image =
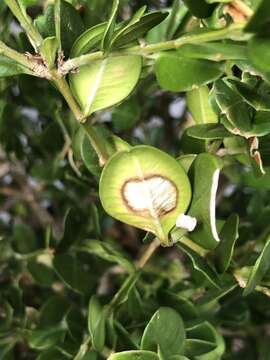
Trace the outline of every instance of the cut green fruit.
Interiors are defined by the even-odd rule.
[[[121,101],[129,95],[136,85],[139,79],[141,71],[142,63],[141,57],[136,55],[131,55],[129,56],[119,56],[107,58],[102,60],[94,61],[91,64],[80,67],[78,72],[75,74],[71,74],[69,78],[72,91],[83,111],[84,116],[88,116],[94,112],[111,106]]]
[[[176,222],[178,216],[185,213],[190,202],[191,196],[191,189],[189,180],[183,168],[176,160],[167,154],[155,148],[148,146],[141,145],[133,147],[129,150],[119,152],[112,156],[106,165],[102,173],[100,183],[100,198],[103,206],[107,213],[113,217],[121,221],[144,230],[149,231],[157,236],[164,246],[169,246],[168,234]]]

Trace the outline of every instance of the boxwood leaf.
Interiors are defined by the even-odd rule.
[[[193,357],[197,360],[216,360],[220,359],[223,354],[225,350],[225,346],[223,338],[209,322],[205,321],[201,323],[192,326],[187,329],[187,337],[185,349],[185,355]]]
[[[216,249],[215,250],[215,260],[216,266],[219,272],[223,273],[227,270],[230,264],[233,254],[235,243],[239,235],[238,233],[239,219],[238,215],[232,214],[227,220],[223,226],[219,235],[221,240]]]
[[[191,205],[187,214],[197,219],[198,224],[194,231],[189,235],[193,241],[197,243],[204,248],[212,249],[216,247],[219,241],[219,235],[216,227],[215,206],[215,201],[220,171],[223,165],[220,159],[213,155],[205,153],[201,153],[196,158],[191,166],[190,171],[193,180],[192,184],[193,190],[193,195]]]
[[[0,78],[3,77],[13,76],[23,74],[32,74],[30,70],[18,63],[4,56],[0,55]]]
[[[108,359],[109,360],[159,360],[159,359],[158,355],[154,353],[149,351],[137,350],[133,350],[131,351],[126,351],[112,354]]]
[[[267,37],[254,36],[248,43],[248,57],[254,67],[259,70],[263,72],[269,72],[270,70],[270,39]]]
[[[188,178],[180,164],[173,158],[167,154],[153,147],[141,145],[133,147],[128,151],[121,151],[112,156],[104,168],[101,176],[99,192],[101,201],[104,208],[111,216],[126,223],[153,233],[158,237],[162,244],[168,245],[168,233],[174,225],[179,214],[185,212],[190,202],[191,192]]]
[[[182,354],[183,346],[185,338],[185,333],[184,324],[182,319],[178,313],[174,310],[168,307],[161,307],[152,317],[145,329],[142,337],[141,344],[142,350],[159,351],[165,359],[173,355]]]
[[[235,88],[239,94],[246,102],[256,110],[259,111],[270,111],[270,96],[265,94],[260,94],[249,85],[240,81],[234,80],[229,80],[229,81]]]
[[[247,50],[246,46],[242,45],[232,41],[227,42],[211,42],[199,44],[186,44],[181,47],[181,54],[186,57],[197,59],[202,59],[214,61],[235,60],[247,60]]]
[[[206,18],[210,16],[214,10],[215,9],[215,5],[213,4],[209,4],[204,0],[184,0],[184,2],[189,9],[192,14],[193,15],[199,18]]]
[[[128,259],[126,255],[121,252],[120,249],[111,243],[99,241],[97,240],[87,239],[79,246],[78,247],[79,250],[87,252],[95,255],[108,261],[117,263],[125,269],[130,272],[132,272],[136,269],[132,262]]]
[[[115,27],[116,20],[118,8],[119,6],[119,0],[113,0],[112,8],[110,16],[101,42],[101,50],[105,52],[109,51],[110,49],[111,41],[112,37]]]
[[[240,131],[243,135],[247,131],[251,129],[251,117],[250,108],[241,96],[224,80],[219,80],[215,82],[214,89],[217,103],[219,106],[223,114],[225,114],[228,120],[232,125],[234,127],[234,131]]]
[[[134,88],[138,81],[141,73],[142,61],[140,56],[132,55],[128,56],[121,56],[106,58],[102,60],[92,62],[91,64],[80,67],[79,72],[75,74],[70,74],[70,82],[72,91],[82,108],[84,115],[88,116],[94,112],[111,106],[121,101],[129,95]]]
[[[199,139],[208,140],[214,140],[221,139],[234,136],[221,124],[202,124],[198,125],[192,126],[187,129],[187,132],[188,136]]]
[[[249,21],[245,28],[245,31],[250,32],[261,33],[265,35],[269,31],[270,19],[270,5],[268,0],[260,0],[254,14]]]
[[[215,288],[220,289],[220,280],[218,276],[212,267],[208,264],[206,260],[189,247],[182,243],[178,243],[176,246],[181,250],[185,252],[185,253],[190,259],[195,270],[196,270],[202,274],[204,278],[206,278],[208,282],[214,286]]]
[[[139,18],[138,14],[136,13],[129,23],[123,28],[116,33],[112,40],[112,47],[117,48],[125,45],[131,42],[140,38],[147,32],[152,28],[160,23],[167,17],[168,13],[159,11],[155,11],[148,13]]]
[[[188,91],[213,81],[220,77],[223,72],[223,64],[209,61],[207,60],[202,60],[187,58],[180,55],[180,52],[174,51],[160,53],[155,62],[155,71],[158,83],[163,89],[176,92],[184,91]]]
[[[70,57],[76,57],[87,53],[95,47],[96,47],[99,42],[100,40],[101,42],[102,37],[107,26],[107,22],[103,22],[92,27],[83,32],[76,40],[73,45],[71,50]]]
[[[105,310],[100,304],[98,299],[95,295],[93,296],[92,296],[89,303],[88,316],[88,328],[91,338],[92,344],[95,350],[100,351],[102,351],[103,348],[105,343],[105,323],[107,314]]]
[[[260,255],[256,261],[255,264],[252,268],[251,272],[249,276],[247,284],[244,290],[243,295],[246,296],[250,294],[260,282],[268,270],[270,265],[270,238],[268,238]]]
[[[66,332],[66,325],[63,323],[59,324],[59,325],[52,327],[41,329],[37,329],[31,332],[31,333],[28,339],[28,343],[30,347],[35,349],[42,350],[48,349],[54,347],[60,342],[63,340]]]
[[[216,123],[218,122],[218,118],[216,114],[213,110],[209,101],[209,90],[207,86],[202,86],[200,87],[192,90],[187,93],[187,104],[189,111],[190,111],[195,122],[198,124]]]

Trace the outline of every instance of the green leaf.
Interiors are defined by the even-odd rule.
[[[41,47],[41,51],[48,65],[49,69],[51,69],[55,67],[55,63],[58,47],[58,45],[56,37],[52,36],[53,37],[47,37],[47,38],[43,40]]]
[[[80,235],[80,233],[79,229],[82,230],[82,226],[84,223],[85,218],[82,215],[79,209],[77,208],[71,208],[66,211],[64,221],[64,231],[57,248],[58,253],[59,252],[63,252],[67,250],[70,246],[76,242]]]
[[[157,25],[161,22],[167,17],[168,13],[163,12],[159,11],[155,11],[144,15],[139,18],[138,13],[136,13],[129,23],[124,27],[117,32],[116,33],[112,40],[112,48],[118,48],[139,39],[152,28]]]
[[[38,249],[38,244],[36,236],[33,230],[29,225],[21,223],[14,225],[12,237],[13,247],[15,251],[20,253],[21,254],[25,254],[33,252]]]
[[[111,355],[108,359],[109,360],[159,360],[159,359],[158,355],[152,352],[148,351],[139,350],[135,350],[133,351],[126,351],[119,353],[115,353]]]
[[[22,74],[32,74],[30,70],[18,63],[4,56],[0,55],[0,78],[5,77],[14,76]],[[1,49],[0,52],[1,54]]]
[[[110,303],[110,307],[111,309],[115,308],[124,303],[128,300],[131,290],[133,289],[136,284],[138,279],[140,275],[140,270],[129,275],[120,288],[114,296]]]
[[[81,67],[78,73],[70,75],[71,88],[74,94],[82,108],[84,115],[88,116],[94,112],[111,106],[117,104],[129,95],[137,84],[140,76],[142,63],[140,56],[132,55],[128,56],[118,56],[104,59],[104,60],[95,61],[90,64]]]
[[[253,266],[249,276],[247,284],[244,290],[243,295],[246,296],[250,294],[256,287],[260,282],[268,270],[270,265],[270,238],[268,238],[261,253],[256,261],[254,266]]]
[[[53,283],[55,280],[55,274],[52,268],[42,263],[38,263],[40,262],[33,260],[28,262],[27,268],[30,273],[34,279],[36,283],[40,286],[50,287]]]
[[[202,124],[198,125],[192,126],[187,129],[187,132],[188,136],[199,139],[208,140],[216,140],[234,136],[221,124]]]
[[[265,72],[270,72],[270,39],[266,37],[264,37],[254,36],[248,43],[248,57],[251,63],[254,67],[260,71]]]
[[[253,16],[251,18],[245,28],[245,31],[248,32],[258,33],[258,32],[264,35],[268,32],[269,32],[270,18],[270,8],[269,1],[267,0],[260,0],[260,1]]]
[[[202,86],[200,87],[192,90],[187,93],[187,104],[189,111],[190,111],[195,122],[198,124],[216,123],[218,122],[218,118],[216,114],[213,110],[209,101],[209,90],[207,86]]]
[[[157,350],[161,353],[163,357],[167,359],[168,357],[173,355],[182,354],[183,346],[185,338],[185,333],[184,324],[182,319],[178,313],[174,310],[170,308],[166,307],[161,307],[152,317],[145,329],[142,337],[141,344],[141,348],[144,350],[157,351]]]
[[[107,52],[110,50],[111,42],[113,34],[115,27],[116,18],[119,5],[119,0],[113,0],[112,8],[109,20],[106,27],[101,43],[101,49],[103,52]]]
[[[193,15],[199,18],[205,18],[209,17],[212,13],[215,7],[215,5],[209,4],[204,0],[184,0],[184,2],[189,9],[192,14]]]
[[[88,316],[88,328],[91,338],[92,344],[95,350],[100,351],[98,352],[102,351],[105,343],[105,323],[107,314],[105,310],[100,304],[98,299],[96,296],[92,296],[89,303]]]
[[[225,346],[223,338],[209,322],[205,321],[195,325],[187,329],[187,335],[188,339],[186,340],[185,349],[185,355],[189,356],[198,360],[219,360],[223,354],[225,350]]]
[[[121,132],[127,130],[132,129],[140,119],[141,112],[141,108],[138,102],[132,98],[127,100],[123,103],[113,109],[112,116],[112,121],[114,128],[117,132]]]
[[[189,215],[197,219],[198,224],[193,232],[189,235],[194,242],[207,249],[212,249],[216,247],[219,241],[219,237],[216,225],[215,206],[218,183],[220,171],[223,165],[221,159],[211,154],[201,153],[195,159],[190,170],[193,181],[192,183],[193,193],[192,201],[187,215]]]
[[[98,24],[85,31],[77,38],[72,47],[70,54],[71,57],[76,57],[87,53],[95,47],[96,47],[99,42],[100,40],[101,42],[102,37],[107,26],[107,22],[103,22],[103,23]]]
[[[91,279],[89,270],[87,271],[83,268],[83,264],[74,256],[69,254],[63,254],[59,255],[56,255],[53,260],[53,265],[56,272],[59,277],[68,287],[77,292],[85,294],[89,294],[92,288]]]
[[[240,96],[251,106],[256,110],[259,111],[270,111],[270,96],[268,95],[260,94],[249,85],[245,83],[239,81],[233,80],[229,80],[229,81],[236,89]]]
[[[39,323],[42,328],[47,328],[52,327],[57,324],[61,322],[68,311],[70,307],[70,305],[67,298],[57,295],[53,295],[55,296],[52,296],[44,303],[40,309],[40,312]]]
[[[251,129],[251,117],[250,108],[240,95],[227,84],[229,83],[224,80],[219,80],[215,82],[214,88],[216,100],[223,114],[225,114],[229,123],[230,123],[233,130],[228,128],[228,130],[234,133],[239,132],[244,135],[248,131]]]
[[[159,55],[155,62],[155,71],[158,83],[165,90],[177,92],[184,91],[188,91],[209,83],[215,80],[221,76],[223,72],[223,64],[213,62],[206,60],[199,60],[182,57],[180,51],[171,51],[162,53]]]
[[[168,233],[175,224],[178,215],[185,212],[190,201],[190,187],[188,178],[181,166],[177,161],[165,153],[155,148],[147,146],[136,146],[127,151],[121,151],[112,156],[103,170],[100,182],[100,187],[99,191],[102,204],[107,213],[117,219],[126,223],[151,232],[157,236],[164,245],[168,244]]]
[[[199,316],[198,310],[197,309],[193,303],[188,299],[179,295],[178,295],[171,291],[164,290],[160,292],[159,291],[158,296],[161,305],[164,306],[170,307],[177,311],[183,318],[185,321],[192,320],[193,320]]]
[[[189,257],[192,262],[194,269],[198,271],[211,285],[218,289],[220,289],[220,280],[218,276],[214,270],[208,263],[204,258],[199,255],[193,250],[189,247],[182,243],[178,243],[176,246],[181,250],[185,252],[185,254]]]
[[[61,0],[60,5],[60,11],[59,15],[60,25],[60,35],[62,47],[66,55],[68,55],[73,44],[76,39],[84,30],[84,25],[81,18],[79,14],[73,6],[68,2],[64,0]],[[44,14],[39,16],[35,21],[35,23],[42,36],[45,38],[49,37],[56,36],[55,21],[54,9],[54,5],[49,5],[46,10]]]
[[[202,59],[214,61],[235,60],[247,60],[247,49],[245,45],[240,45],[236,42],[230,41],[225,42],[211,42],[199,44],[186,44],[181,47],[181,54],[186,57],[196,59]]]
[[[81,251],[87,252],[91,254],[93,254],[102,258],[108,261],[118,263],[118,264],[129,272],[131,272],[135,271],[135,267],[133,264],[127,257],[118,247],[111,243],[99,241],[97,240],[86,240],[77,248]]]
[[[39,350],[43,350],[55,347],[58,343],[62,342],[65,336],[66,330],[65,324],[61,324],[56,326],[47,328],[45,329],[41,329],[33,330],[28,338],[28,343],[31,348]]]
[[[215,254],[214,252],[216,266],[219,272],[223,273],[227,270],[230,264],[233,254],[235,243],[239,235],[238,233],[239,219],[238,215],[232,214],[227,220],[223,226],[219,235],[220,237],[220,242],[215,250]]]

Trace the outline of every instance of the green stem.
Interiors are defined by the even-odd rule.
[[[9,47],[4,43],[0,40],[0,54],[5,56],[13,60],[14,60],[27,68],[32,71],[34,66],[35,66],[35,62],[30,59],[29,59],[24,55]]]
[[[63,77],[61,78],[54,78],[53,82],[54,82],[57,87],[59,91],[65,99],[67,103],[74,115],[77,121],[82,122],[84,118],[84,117],[78,105],[71,92],[68,84],[65,78]]]
[[[233,35],[237,35],[243,28],[245,24],[234,24],[226,28],[217,30],[209,31],[201,31],[200,33],[188,34],[174,40],[171,40],[145,46],[135,46],[125,49],[116,51],[109,54],[109,56],[137,55],[145,56],[151,54],[162,51],[173,50],[177,49],[186,44],[198,44],[204,42],[216,41],[219,40],[232,37]],[[101,51],[99,51],[92,53],[83,55],[69,60],[65,62],[61,68],[61,72],[66,73],[81,66],[88,64],[94,61],[103,59],[108,56]]]
[[[13,14],[17,19],[22,27],[26,32],[31,41],[31,42],[35,49],[37,51],[41,45],[43,40],[41,36],[33,24],[30,17],[25,13],[23,11],[18,4],[16,0],[5,0],[6,5],[8,6]]]

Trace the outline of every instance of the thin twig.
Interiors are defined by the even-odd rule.
[[[137,262],[137,267],[138,269],[142,269],[146,264],[149,260],[155,251],[159,248],[160,244],[160,243],[159,239],[155,238],[150,244],[144,252],[141,257]]]

